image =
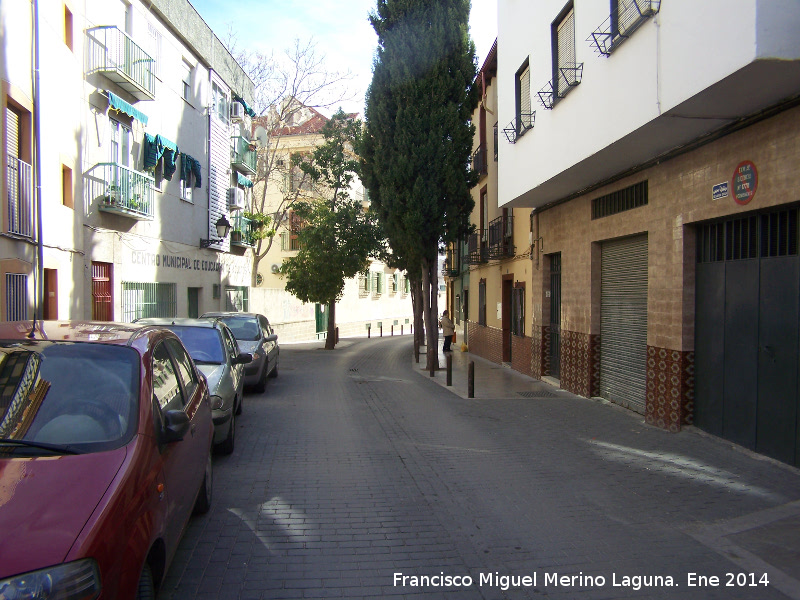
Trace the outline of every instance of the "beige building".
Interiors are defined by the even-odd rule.
[[[545,2],[527,6],[499,1],[500,58],[493,81],[497,87],[497,209],[514,215],[515,258],[469,266],[468,331],[470,350],[584,396],[605,398],[641,414],[648,423],[674,432],[689,424],[791,464],[800,464],[800,264],[797,230],[800,183],[793,177],[799,157],[800,87],[800,9],[761,0],[691,4],[651,2],[602,4],[587,2]],[[477,201],[486,186],[490,214],[472,219],[480,230],[492,222],[492,166],[475,191]],[[524,288],[520,327],[509,334],[504,315],[515,315],[514,292]],[[686,30],[689,20],[702,29]],[[711,31],[699,24],[715,22]]]
[[[305,340],[324,337],[328,324],[325,305],[304,304],[286,291],[280,268],[286,258],[296,255],[299,248],[298,233],[303,224],[293,215],[292,203],[305,199],[315,200],[324,196],[325,190],[315,189],[296,164],[301,157],[309,156],[324,139],[321,130],[328,118],[315,109],[290,101],[288,105],[271,110],[269,114],[253,121],[270,132],[269,146],[260,151],[261,164],[269,163],[269,176],[265,189],[262,175],[253,189],[253,205],[262,212],[273,217],[275,232],[271,245],[259,263],[256,285],[252,290],[253,306],[264,306],[282,340]],[[336,319],[340,337],[366,335],[408,334],[413,320],[409,287],[402,272],[390,268],[379,261],[373,261],[363,275],[346,282],[343,296],[337,304]],[[351,197],[362,202],[366,210],[370,205],[363,186],[356,178],[349,191]],[[259,252],[264,252],[270,241],[264,239]]]

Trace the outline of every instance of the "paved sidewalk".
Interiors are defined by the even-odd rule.
[[[725,556],[740,567],[743,574],[771,571],[770,585],[794,600],[800,600],[800,501],[796,501],[738,518],[719,521],[713,524],[693,527],[684,531],[699,542]],[[507,365],[500,365],[456,348],[452,353],[452,385],[447,387],[446,356],[438,347],[440,370],[435,371],[433,378],[425,368],[424,346],[420,355],[419,365],[415,365],[420,374],[464,399],[468,398],[468,366],[471,361],[474,365],[474,399],[483,400],[564,398],[591,403],[601,403],[643,425],[645,421],[641,415],[604,400],[582,398],[559,388],[556,384],[532,378],[516,371]],[[765,468],[786,470],[788,476],[796,476],[800,470],[748,450],[689,426],[676,435],[698,437],[710,445],[730,445],[735,450],[765,462]]]

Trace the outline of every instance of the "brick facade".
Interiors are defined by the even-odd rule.
[[[533,376],[532,360],[533,348],[533,340],[529,337],[523,337],[514,335],[512,338],[512,358],[511,365],[513,369],[529,376]]]
[[[470,352],[498,364],[502,362],[502,330],[491,327],[482,326],[472,321],[468,321],[468,343]]]

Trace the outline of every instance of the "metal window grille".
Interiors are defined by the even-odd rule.
[[[798,255],[798,208],[793,208],[759,215],[752,215],[704,224],[697,229],[697,261],[701,263],[744,260]]]
[[[177,284],[173,283],[122,282],[122,321],[131,322],[139,318],[160,317],[177,317]]]
[[[648,204],[648,181],[646,180],[628,187],[594,199],[592,202],[592,220],[612,215],[643,206]]]
[[[6,320],[11,321],[28,320],[28,287],[27,282],[28,276],[25,274],[7,273],[5,278],[6,290]]]
[[[517,336],[524,336],[525,332],[524,321],[524,308],[525,304],[524,299],[525,295],[525,291],[524,287],[516,287],[512,289],[512,333]]]
[[[102,321],[112,321],[113,317],[112,276],[111,278],[112,266],[110,263],[92,262],[92,319]]]
[[[226,286],[226,311],[249,312],[249,288],[245,286]]]

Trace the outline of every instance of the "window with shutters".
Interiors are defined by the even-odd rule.
[[[569,3],[552,25],[553,72],[552,87],[553,92],[552,105],[556,104],[560,99],[564,98],[569,91],[580,83],[582,77],[583,63],[578,63],[576,57],[575,28],[575,21],[573,4]]]
[[[28,237],[33,237],[33,179],[31,156],[31,114],[23,109],[10,105],[11,99],[6,96],[7,104],[5,111],[6,157],[6,170],[7,198],[5,231],[12,234]]]
[[[525,335],[524,310],[525,302],[525,288],[524,283],[517,282],[512,290],[512,333],[517,336],[521,337]]]
[[[515,90],[516,94],[516,136],[520,137],[529,129],[533,128],[533,115],[531,109],[530,78],[530,70],[529,61],[526,59],[516,75]]]

